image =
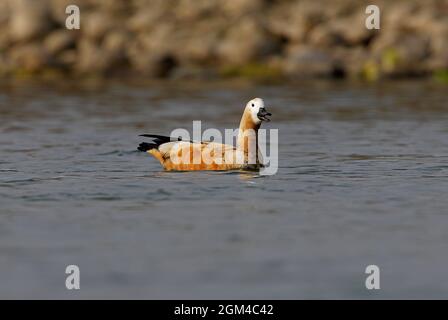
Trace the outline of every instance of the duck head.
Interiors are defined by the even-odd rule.
[[[254,124],[259,125],[263,121],[269,122],[271,120],[267,117],[271,116],[271,113],[267,112],[264,103],[263,99],[259,98],[257,98],[250,100],[247,104],[245,110],[245,112],[249,113],[252,120]]]

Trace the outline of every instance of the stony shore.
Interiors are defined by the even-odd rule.
[[[198,78],[205,79],[231,77],[300,79],[312,77],[376,79],[434,76],[444,79],[448,78],[448,0],[413,0],[379,1],[345,0],[322,1],[316,0],[291,1],[287,0],[18,0],[0,0],[0,77],[28,75],[119,76],[141,76],[149,78]],[[81,11],[81,30],[67,30],[65,26],[66,14],[65,9],[68,4],[77,4]],[[376,4],[381,10],[381,30],[368,30],[365,26],[367,4]]]

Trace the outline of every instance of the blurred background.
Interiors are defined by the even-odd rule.
[[[146,78],[209,78],[238,77],[272,79],[291,79],[315,77],[342,78],[346,77],[375,80],[385,77],[419,77],[434,76],[440,80],[447,80],[448,56],[448,2],[444,0],[415,1],[411,0],[384,1],[332,0],[236,0],[232,1],[218,0],[0,0],[0,76],[15,76],[36,74],[48,77],[62,75],[142,76]],[[72,4],[78,5],[81,13],[81,30],[67,30],[65,8]],[[368,30],[365,26],[366,8],[370,3],[380,7],[380,30]]]
[[[447,298],[448,231],[448,98],[448,1],[271,0],[0,0],[0,298],[110,298],[233,299],[418,298]],[[136,149],[144,133],[169,135],[176,128],[192,129],[192,120],[202,120],[202,128],[237,128],[245,103],[256,96],[264,98],[273,120],[262,127],[279,130],[279,170],[275,176],[260,176],[252,172],[163,172],[158,161]],[[381,268],[381,290],[370,291],[365,288],[365,268],[372,263]],[[65,266],[73,264],[80,267],[82,289],[69,291],[65,286]],[[81,14],[80,30],[65,30],[66,5],[78,4]],[[366,5],[379,5],[381,30],[365,29]]]

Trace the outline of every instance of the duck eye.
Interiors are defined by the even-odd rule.
[[[252,105],[251,103],[252,107],[256,106],[252,103]]]

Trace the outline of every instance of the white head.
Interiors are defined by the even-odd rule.
[[[270,119],[266,117],[271,115],[272,114],[266,111],[263,99],[260,98],[256,98],[251,100],[247,103],[245,110],[250,113],[252,120],[255,124],[259,124],[263,121],[270,121]]]

